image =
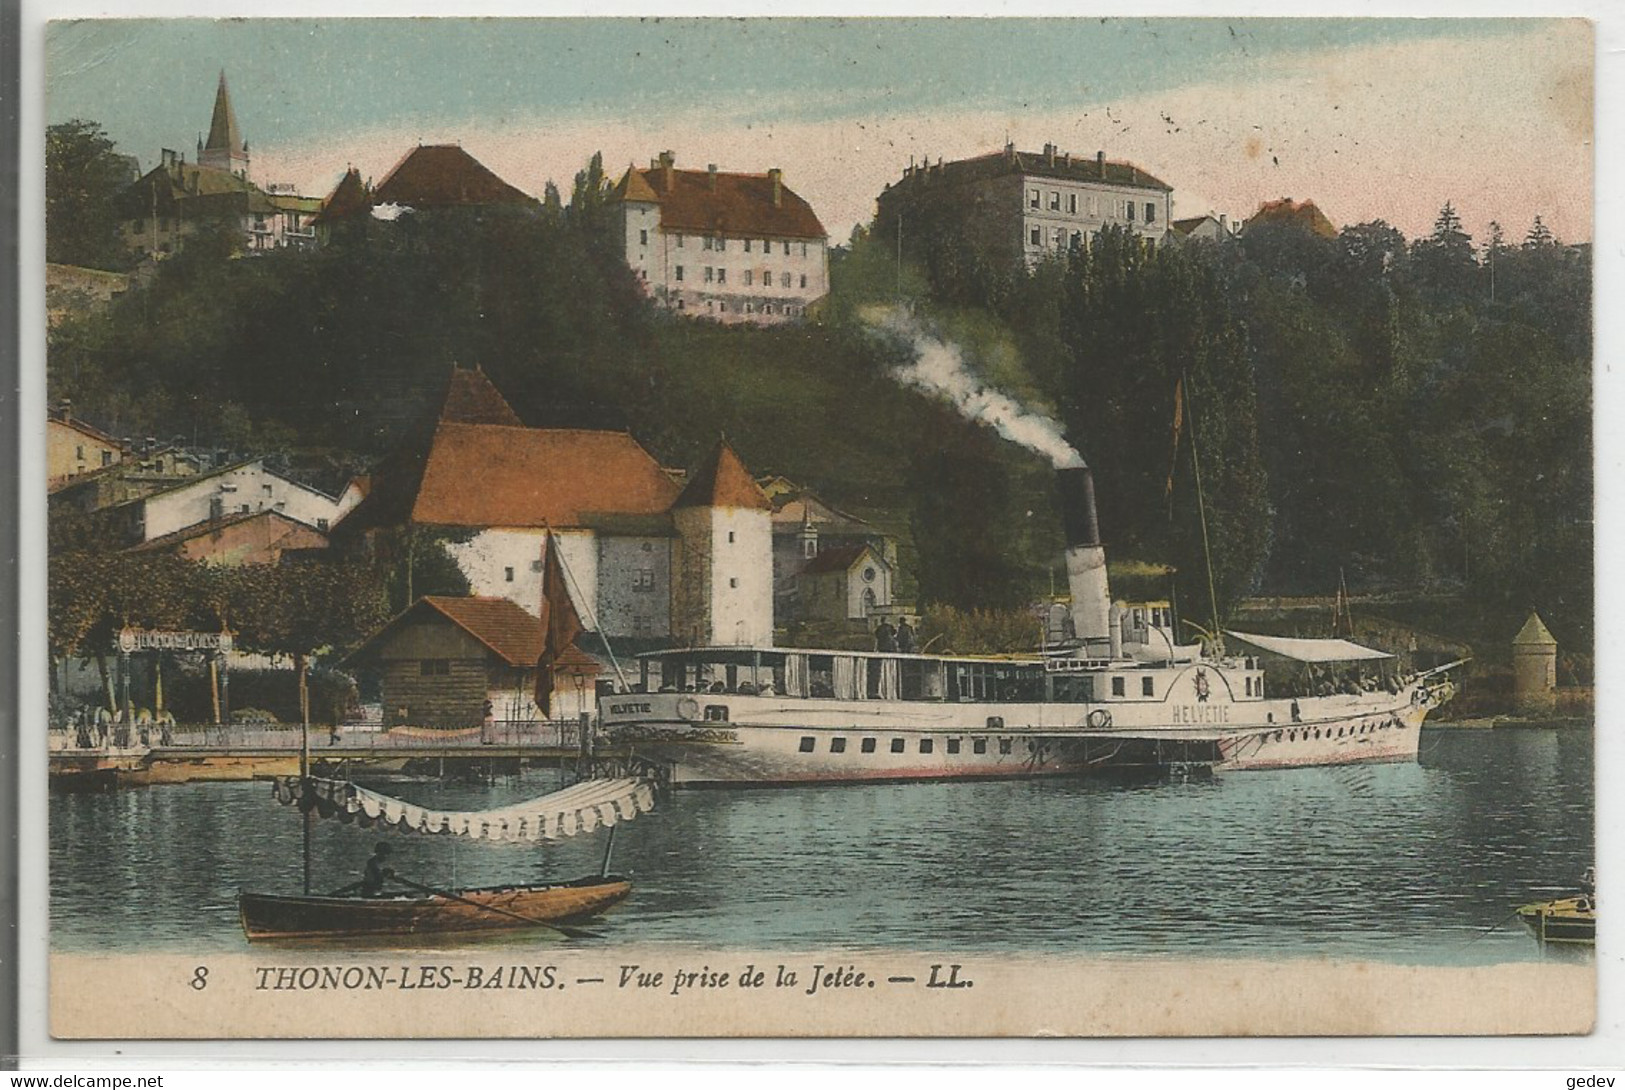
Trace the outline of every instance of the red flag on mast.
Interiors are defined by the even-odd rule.
[[[569,593],[555,538],[549,531],[544,542],[544,564],[540,611],[540,619],[544,634],[544,645],[537,664],[535,699],[544,716],[551,717],[551,698],[554,688],[553,666],[584,628]]]
[[[1172,449],[1170,466],[1165,487],[1165,498],[1171,502],[1173,492],[1175,471],[1177,466],[1178,452],[1184,415],[1183,375],[1176,382],[1174,393],[1174,416],[1172,430]]]

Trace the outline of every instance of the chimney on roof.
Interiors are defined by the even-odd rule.
[[[663,173],[663,179],[664,185],[668,192],[672,189],[675,159],[673,153],[668,150],[660,153],[657,162]]]
[[[1052,143],[1046,143],[1044,146],[1044,152],[1047,166],[1052,168],[1055,166],[1056,146]]]
[[[1228,218],[1227,213],[1220,213],[1218,217],[1218,221],[1222,232],[1228,232]]]
[[[714,192],[717,188],[717,183],[718,169],[716,163],[708,164],[708,180],[709,188]]]
[[[772,188],[772,203],[775,208],[782,207],[782,193],[783,189],[782,178],[782,170],[778,168],[772,168],[767,172]]]
[[[1097,151],[1097,168],[1101,173],[1104,178],[1105,161],[1106,163],[1104,150]]]
[[[58,408],[58,416],[60,420],[67,421],[71,419],[71,413],[72,403],[70,398],[62,398],[59,403]]]
[[[1069,168],[1071,164],[1071,157],[1070,152],[1065,152],[1063,158],[1063,162],[1065,166]]]

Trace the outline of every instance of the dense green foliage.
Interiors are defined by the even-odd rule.
[[[1538,606],[1566,645],[1589,642],[1591,577],[1590,253],[1560,244],[1538,222],[1518,246],[1498,236],[1481,253],[1447,207],[1431,236],[1411,242],[1381,222],[1351,226],[1333,240],[1288,227],[1261,227],[1230,243],[1146,248],[1116,232],[1031,272],[995,268],[943,226],[915,225],[922,245],[900,270],[894,240],[861,232],[832,258],[833,290],[819,323],[773,329],[731,328],[665,316],[648,304],[603,229],[609,180],[596,160],[576,178],[568,207],[556,193],[536,208],[408,216],[352,224],[321,250],[232,257],[230,240],[199,238],[103,312],[71,316],[51,334],[50,392],[118,434],[195,435],[199,442],[356,470],[380,457],[431,404],[452,362],[481,365],[528,423],[627,427],[667,465],[695,465],[721,431],[755,472],[784,474],[899,537],[904,595],[965,610],[1016,608],[1056,586],[1061,545],[1049,464],[887,375],[907,350],[872,333],[865,316],[871,303],[904,301],[990,384],[1056,418],[1096,471],[1104,535],[1114,557],[1175,564],[1181,611],[1205,626],[1212,612],[1200,514],[1205,511],[1218,611],[1251,592],[1329,594],[1344,575],[1353,590],[1460,592],[1515,629],[1523,611]],[[413,570],[415,581],[440,588],[451,573]],[[1176,387],[1186,408],[1178,445],[1173,438]],[[404,568],[384,588],[400,604]]]
[[[128,269],[132,259],[121,239],[115,209],[117,196],[131,180],[130,166],[116,153],[115,145],[98,123],[77,119],[48,127],[45,147],[46,191],[46,249],[49,262],[114,270]]]

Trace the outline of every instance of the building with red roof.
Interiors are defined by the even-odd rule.
[[[665,307],[684,314],[729,323],[775,324],[803,319],[808,308],[828,293],[828,234],[809,204],[785,184],[781,169],[758,174],[725,172],[712,165],[705,171],[679,170],[669,150],[652,161],[647,171],[630,166],[613,190],[617,241],[644,288]]]
[[[1248,219],[1242,229],[1243,233],[1264,225],[1280,225],[1298,228],[1323,238],[1331,239],[1338,237],[1338,230],[1324,213],[1310,200],[1298,201],[1284,197],[1280,200],[1264,202],[1253,216]]]
[[[416,432],[367,478],[365,497],[338,527],[347,543],[395,528],[446,530],[444,546],[478,596],[507,599],[532,614],[539,613],[548,536],[559,550],[572,600],[588,630],[622,640],[666,641],[673,637],[772,642],[771,504],[733,450],[724,442],[680,485],[630,433],[604,430],[526,427],[481,370],[454,370],[432,427]]]
[[[535,673],[545,634],[538,618],[504,597],[464,597],[424,596],[379,629],[348,657],[347,663],[377,671],[387,725],[486,731],[489,741],[502,742],[517,725],[533,723],[542,718],[534,702]],[[557,680],[555,714],[568,720],[591,707],[600,663],[572,646],[553,664]],[[492,724],[484,724],[488,709]]]

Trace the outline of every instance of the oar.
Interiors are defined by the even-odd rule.
[[[602,934],[577,928],[564,926],[533,918],[462,896],[452,891],[419,884],[397,876],[393,877],[397,883],[418,891],[440,896],[522,922],[529,925],[550,930],[570,938],[601,938]]]

